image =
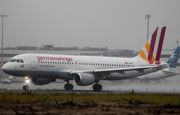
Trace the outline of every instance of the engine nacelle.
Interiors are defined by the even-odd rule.
[[[31,78],[31,82],[32,80],[33,84],[38,85],[45,85],[50,83],[51,82],[56,81],[56,79],[48,78]]]
[[[82,73],[78,73],[74,75],[73,80],[77,85],[81,86],[85,86],[93,84],[95,80],[95,78],[92,74]]]

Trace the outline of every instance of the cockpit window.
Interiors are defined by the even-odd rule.
[[[17,60],[15,59],[11,59],[10,62],[15,62]]]
[[[25,62],[21,59],[11,59],[10,62],[14,62],[23,63]]]
[[[25,63],[24,62],[21,58],[20,61],[21,63]]]
[[[20,60],[18,59],[17,58],[16,62],[20,63]]]

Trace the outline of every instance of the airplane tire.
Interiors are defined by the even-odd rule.
[[[93,90],[96,91],[97,88],[97,84],[94,84],[93,86]]]
[[[23,90],[29,90],[29,87],[27,86],[23,86]]]
[[[100,84],[98,84],[98,91],[101,91],[102,89],[102,85]]]
[[[65,90],[68,90],[68,84],[65,84],[64,87]]]
[[[69,84],[70,91],[71,90],[73,90],[74,86],[73,88],[73,84]]]
[[[101,91],[102,89],[102,85],[100,84],[94,84],[93,86],[93,90],[96,91]]]
[[[26,90],[29,90],[29,86],[26,86]]]
[[[23,86],[23,90],[26,90],[26,86]]]
[[[64,87],[65,90],[72,90],[73,88],[73,84],[65,84]]]

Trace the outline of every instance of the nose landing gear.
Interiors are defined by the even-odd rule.
[[[27,77],[23,78],[25,79],[26,85],[23,86],[23,90],[27,90],[25,91],[29,90],[29,85],[28,87],[29,82],[29,78]]]

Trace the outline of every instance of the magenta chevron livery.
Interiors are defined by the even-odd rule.
[[[162,47],[164,39],[164,38],[166,27],[157,27],[157,28],[154,32],[151,37],[145,45],[139,54],[138,57],[140,57],[144,60],[150,63],[150,64],[154,63],[156,64],[160,64],[160,61],[159,63]]]
[[[147,81],[145,82],[152,80],[159,80],[174,76],[179,74],[179,70],[178,72],[175,68],[177,67],[175,66],[179,66],[178,60],[180,53],[180,47],[177,47],[173,54],[172,54],[167,62],[168,65],[169,63],[169,66],[168,67],[163,69],[156,72],[155,72],[141,76],[137,77],[138,79],[142,81]]]
[[[2,67],[4,72],[11,75],[20,77],[31,78],[31,81],[36,85],[45,85],[57,79],[61,79],[67,82],[64,86],[64,90],[73,90],[73,84],[70,84],[68,81],[73,80],[75,84],[81,86],[85,86],[94,84],[93,89],[94,91],[98,91],[102,90],[102,85],[98,81],[105,80],[119,80],[132,78],[151,73],[151,72],[155,72],[164,68],[167,67],[167,63],[163,62],[160,62],[160,58],[166,27],[157,27],[157,28],[152,35],[141,51],[136,57],[130,58],[115,57],[91,56],[68,55],[52,54],[36,54],[32,53],[22,54],[12,57],[13,58]],[[27,85],[22,87],[25,90],[30,89]]]

